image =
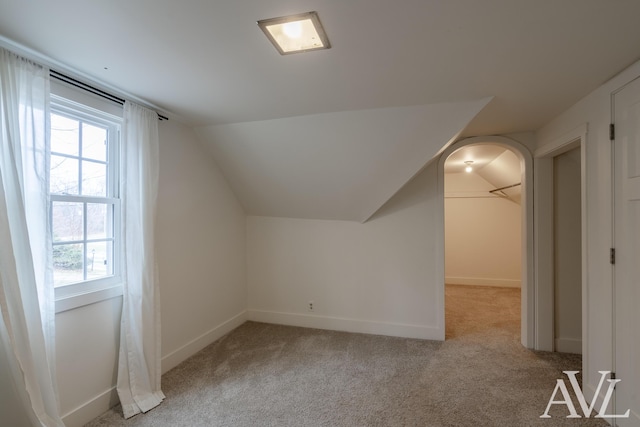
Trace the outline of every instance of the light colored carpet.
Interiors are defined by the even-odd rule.
[[[519,290],[487,287],[447,286],[447,341],[441,342],[386,337],[309,329],[248,322],[197,354],[163,376],[163,390],[168,397],[158,408],[125,421],[118,406],[91,422],[88,426],[393,426],[606,426],[605,421],[593,419],[566,419],[566,408],[556,405],[551,412],[552,419],[540,419],[562,370],[581,370],[580,356],[525,350],[519,343]]]

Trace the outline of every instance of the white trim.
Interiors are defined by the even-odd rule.
[[[587,372],[589,368],[589,355],[587,351],[588,324],[587,307],[588,296],[587,279],[588,218],[587,213],[587,167],[586,167],[588,123],[584,123],[565,133],[561,136],[540,146],[535,152],[535,174],[536,196],[534,208],[535,221],[536,279],[536,289],[537,297],[536,316],[538,320],[538,327],[536,331],[536,350],[553,351],[556,343],[554,325],[554,260],[553,241],[554,237],[553,222],[553,158],[569,151],[574,148],[580,147],[581,155],[581,223],[582,295],[582,337],[583,371]]]
[[[120,127],[123,121],[122,114],[118,115],[92,105],[87,105],[86,103],[77,101],[75,98],[82,97],[82,93],[78,91],[70,91],[64,96],[57,93],[51,89],[50,99],[53,106],[53,111],[58,111],[62,114],[68,115],[99,126],[111,127],[115,126]],[[108,108],[105,104],[103,108]]]
[[[220,338],[247,321],[247,311],[242,312],[224,322],[172,352],[162,358],[162,372],[163,374],[202,349]],[[119,401],[116,386],[112,387],[92,398],[83,404],[68,412],[62,416],[64,422],[66,427],[81,427],[116,405]]]
[[[162,373],[165,373],[207,346],[219,339],[244,323],[248,320],[247,311],[242,312],[225,321],[219,325],[190,341],[177,349],[162,357]]]
[[[542,144],[535,150],[534,155],[535,158],[544,157],[555,157],[568,151],[578,146],[582,137],[588,133],[588,124],[584,123],[550,142]]]
[[[490,278],[464,277],[445,277],[445,283],[455,285],[464,285],[481,286],[494,287],[517,288],[521,288],[521,280],[508,279]]]
[[[337,317],[292,313],[248,309],[248,319],[252,321],[310,328],[368,334],[420,339],[435,340],[444,340],[443,332],[440,328],[427,326],[384,322]]]
[[[95,290],[89,289],[85,292],[77,294],[67,295],[61,297],[57,297],[55,303],[55,310],[56,314],[83,306],[99,302],[105,300],[121,296],[123,295],[123,287],[121,283],[116,285]]]
[[[555,351],[563,353],[582,354],[582,339],[559,338],[555,338]]]
[[[108,149],[106,161],[100,163],[106,165],[108,176],[108,195],[99,197],[91,196],[50,194],[50,202],[61,201],[69,201],[83,203],[86,208],[86,203],[99,203],[112,205],[113,228],[112,237],[96,240],[102,242],[111,242],[113,248],[112,275],[91,280],[91,279],[55,287],[56,313],[62,312],[122,295],[122,280],[120,272],[119,254],[120,250],[118,232],[120,225],[119,173],[120,143],[119,133],[122,122],[122,118],[55,94],[51,94],[51,113],[63,115],[87,123],[106,128],[108,132]],[[82,220],[85,230],[82,240],[77,242],[54,242],[54,246],[70,243],[78,243],[86,246],[93,241],[86,236],[86,210]]]
[[[538,302],[536,309],[536,316],[538,322],[535,339],[535,349],[543,351],[554,351],[555,302],[554,285],[555,278],[554,267],[554,222],[553,215],[554,193],[553,187],[554,179],[553,157],[547,157],[543,158],[535,158],[535,183],[536,187],[534,207],[536,266],[536,298]]]
[[[91,203],[110,204],[114,205],[118,203],[120,199],[111,197],[82,196],[70,195],[50,194],[50,201],[72,202],[79,203]]]
[[[61,417],[66,427],[81,427],[116,405],[119,401],[116,388],[115,386],[94,397],[82,405],[70,411]]]
[[[442,295],[438,295],[438,305],[443,309],[438,311],[439,321],[445,328],[444,303],[444,285],[445,281],[444,266],[444,195],[444,165],[447,158],[455,151],[467,145],[488,144],[501,145],[513,151],[521,159],[522,180],[522,197],[521,201],[522,211],[521,231],[522,235],[521,300],[521,343],[528,348],[536,348],[535,340],[537,323],[540,319],[536,317],[536,295],[535,270],[533,196],[534,174],[533,170],[534,166],[532,153],[526,146],[512,139],[502,136],[482,136],[463,139],[446,148],[440,156],[438,166],[438,195],[437,202],[439,206],[436,219],[441,226],[437,228],[437,240],[440,248],[436,253],[437,277]]]

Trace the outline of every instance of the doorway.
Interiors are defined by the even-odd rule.
[[[520,341],[521,278],[522,249],[521,240],[521,184],[522,174],[520,158],[511,149],[499,144],[468,144],[450,154],[444,164],[445,233],[445,339],[454,338],[466,333],[488,332],[498,327]]]
[[[497,136],[467,138],[456,143],[444,150],[440,158],[438,173],[438,183],[440,198],[442,205],[441,213],[442,234],[440,238],[442,250],[441,268],[439,274],[442,285],[442,305],[443,309],[441,315],[443,329],[446,329],[446,322],[444,310],[445,302],[445,218],[444,214],[445,198],[445,161],[454,153],[464,147],[486,145],[496,146],[508,150],[514,154],[520,166],[520,178],[518,187],[520,207],[519,241],[520,249],[520,275],[519,280],[521,288],[520,325],[520,341],[525,347],[534,348],[535,342],[535,331],[534,304],[535,300],[534,277],[533,224],[533,159],[531,153],[526,146],[510,138]],[[507,185],[517,184],[514,182]]]
[[[553,158],[553,238],[554,288],[554,351],[566,353],[582,354],[582,270],[581,243],[582,239],[581,214],[581,160],[580,147],[576,147]]]
[[[586,344],[588,324],[584,315],[586,302],[585,282],[586,278],[586,208],[587,202],[585,164],[586,159],[585,144],[588,126],[584,124],[572,130],[559,139],[536,150],[535,155],[535,183],[536,189],[535,204],[536,230],[535,234],[536,268],[535,284],[537,296],[535,310],[536,323],[535,346],[536,350],[581,353]],[[568,215],[557,210],[567,208],[559,205],[565,202],[567,192],[575,197],[579,195],[579,199],[570,201],[569,215],[572,231],[566,227],[566,220],[558,219],[558,215]],[[583,370],[589,369],[588,360],[583,358]],[[567,258],[566,251],[573,252]],[[564,271],[567,266],[572,272]],[[579,225],[579,241],[577,234]]]

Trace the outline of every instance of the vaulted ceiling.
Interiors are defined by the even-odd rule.
[[[248,214],[358,220],[366,219],[415,174],[454,137],[534,131],[640,57],[639,0],[347,0],[184,0],[57,0],[0,0],[0,34],[5,47],[13,42],[51,58],[58,69],[106,88],[143,100],[196,129],[203,143],[211,150]],[[256,20],[313,10],[317,11],[333,47],[328,50],[285,56],[279,55],[256,25]]]

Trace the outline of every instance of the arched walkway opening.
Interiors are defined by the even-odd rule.
[[[492,136],[467,138],[453,144],[441,154],[438,169],[438,183],[442,230],[441,243],[442,254],[446,254],[446,245],[464,248],[464,239],[469,239],[469,251],[473,239],[487,239],[487,228],[493,227],[495,233],[497,226],[494,209],[496,200],[500,203],[511,202],[506,214],[512,225],[505,224],[504,235],[495,237],[494,241],[486,241],[488,252],[493,244],[500,244],[505,257],[505,265],[486,265],[495,262],[486,257],[482,259],[465,259],[470,253],[460,254],[457,260],[449,260],[451,268],[445,268],[446,256],[442,257],[440,275],[443,298],[445,294],[445,283],[457,282],[461,285],[479,285],[520,287],[520,339],[525,347],[533,348],[535,333],[535,312],[533,230],[533,158],[529,150],[519,142],[505,137]],[[465,209],[463,199],[483,199],[476,212],[477,223],[467,227],[451,227],[451,222],[457,219],[449,218],[450,234],[446,240],[445,196],[449,198],[458,215]],[[519,245],[520,260],[513,260],[513,252],[506,254],[513,245]],[[459,185],[465,181],[472,186],[465,190]],[[451,179],[445,192],[445,175]],[[478,273],[474,275],[464,273],[474,268]],[[469,211],[468,218],[473,222],[474,212]],[[482,217],[494,224],[482,224]],[[484,169],[483,176],[471,177]],[[445,313],[443,309],[442,322],[446,325]],[[519,274],[513,268],[519,268]],[[482,244],[476,241],[475,245]]]

